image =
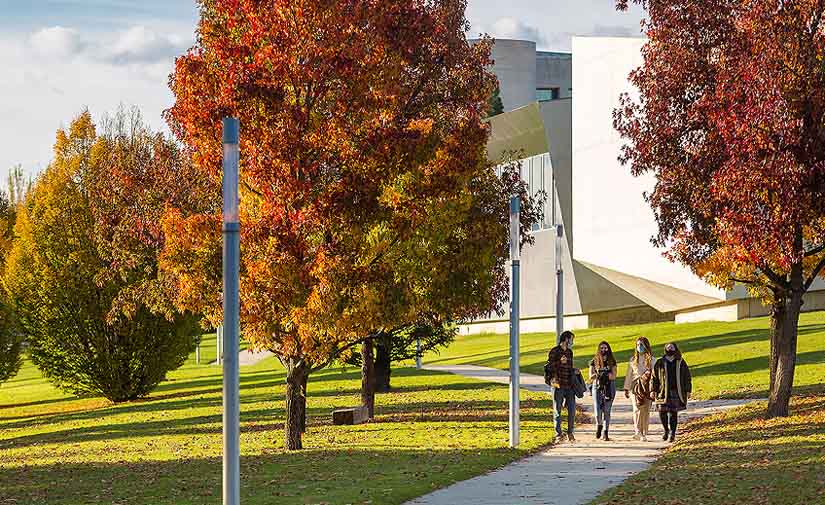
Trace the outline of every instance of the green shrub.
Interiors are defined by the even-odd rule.
[[[102,395],[115,402],[135,399],[149,393],[164,378],[167,372],[180,366],[194,347],[199,330],[195,316],[176,312],[169,301],[167,284],[158,271],[157,258],[164,241],[160,223],[166,204],[187,205],[198,193],[186,171],[185,157],[171,141],[146,129],[137,114],[121,111],[104,125],[104,132],[99,136],[88,112],[73,121],[68,131],[58,131],[54,160],[37,181],[25,206],[21,207],[15,228],[16,238],[7,260],[5,279],[16,316],[28,342],[31,359],[55,385],[79,395]]]

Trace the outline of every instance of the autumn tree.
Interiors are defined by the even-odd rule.
[[[528,185],[520,178],[521,166],[520,153],[507,153],[498,168],[499,177],[495,177],[496,168],[491,164],[486,172],[483,185],[472,185],[474,202],[463,223],[453,222],[450,229],[444,229],[444,247],[429,251],[431,265],[436,269],[426,274],[431,281],[419,293],[438,301],[437,306],[430,303],[425,306],[439,310],[420,315],[415,323],[393,328],[378,329],[371,333],[372,337],[364,342],[361,355],[353,358],[362,368],[362,402],[373,416],[375,392],[385,392],[390,390],[391,362],[415,358],[417,339],[422,343],[421,351],[425,352],[448,344],[454,339],[458,325],[489,314],[493,305],[500,316],[504,314],[501,303],[508,298],[508,281],[502,270],[509,258],[508,239],[509,216],[506,204],[510,195],[518,195],[521,200],[521,245],[532,244],[534,237],[529,232],[534,224],[541,221],[546,195],[541,191],[530,199]],[[494,257],[497,276],[492,300],[485,294],[466,289],[479,274],[479,264],[466,257]],[[372,361],[363,358],[365,354],[374,357]]]
[[[22,336],[16,324],[15,318],[4,292],[0,289],[0,384],[17,374],[22,363],[22,347],[23,341]],[[13,230],[13,222],[14,210],[5,194],[0,193],[0,242],[0,265],[4,264],[6,255],[11,247]]]
[[[308,376],[371,337],[374,332],[414,323],[421,314],[444,312],[430,285],[460,290],[477,304],[496,309],[506,291],[501,236],[506,240],[506,200],[483,189],[496,179],[485,163],[486,126],[482,122],[495,78],[484,69],[489,63],[489,42],[470,46],[466,39],[465,1],[277,0],[267,3],[201,0],[197,44],[177,61],[170,85],[177,100],[166,116],[173,131],[190,147],[202,176],[218,182],[221,176],[220,120],[223,115],[235,115],[241,122],[241,325],[252,348],[274,351],[286,369],[286,401],[285,446],[299,450],[306,421],[306,391]],[[179,304],[200,311],[216,324],[220,319],[220,215],[174,211],[166,219],[168,242],[163,265],[178,281]],[[456,227],[468,234],[480,232],[467,215],[476,212],[491,213],[496,226],[483,232],[497,238],[464,255]],[[437,261],[451,251],[463,256],[464,269],[443,270]],[[433,282],[434,276],[450,277],[452,282]]]
[[[158,271],[158,254],[165,241],[159,222],[166,205],[189,209],[202,209],[198,179],[188,172],[187,156],[172,141],[147,129],[136,112],[120,111],[105,121],[99,135],[88,111],[73,120],[68,130],[58,130],[53,161],[39,177],[24,206],[19,206],[15,241],[8,258],[4,280],[27,342],[31,359],[54,385],[77,394],[98,394],[118,403],[146,395],[163,379],[168,371],[181,365],[193,347],[198,328],[194,315],[176,312],[166,291],[171,287]]]
[[[824,3],[814,0],[769,2],[734,0],[633,0],[648,10],[645,30],[649,40],[643,48],[644,64],[629,76],[640,92],[637,99],[626,94],[614,114],[616,127],[627,141],[622,157],[636,175],[652,173],[657,183],[648,198],[660,227],[654,243],[668,248],[670,257],[691,267],[694,272],[724,289],[740,283],[771,306],[770,416],[787,416],[794,376],[799,318],[804,296],[825,267],[825,78]]]
[[[14,235],[14,229],[18,207],[23,204],[27,190],[31,188],[31,179],[24,176],[22,166],[18,164],[9,169],[8,182],[8,188],[6,193],[0,192],[0,269],[5,264],[6,258],[12,246]],[[14,376],[18,371],[22,363],[22,357],[23,337],[18,328],[15,317],[4,290],[0,290],[0,383]]]

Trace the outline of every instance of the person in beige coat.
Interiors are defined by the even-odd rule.
[[[624,384],[624,393],[626,398],[630,398],[633,392],[634,436],[634,440],[647,441],[649,426],[650,413],[652,402],[646,392],[646,388],[653,366],[653,356],[649,340],[645,337],[640,337],[636,342],[634,353],[629,362]]]

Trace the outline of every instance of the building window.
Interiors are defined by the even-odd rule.
[[[543,211],[543,218],[540,222],[533,225],[531,231],[535,232],[545,230],[549,230],[553,228],[553,215],[552,211],[553,207],[552,187],[552,166],[549,153],[545,153],[540,155],[534,156],[520,160],[520,178],[527,183],[529,195],[536,198],[542,190],[545,196],[545,203]],[[501,167],[497,167],[496,172],[497,176],[501,177],[502,171]]]
[[[551,88],[538,88],[536,91],[537,101],[543,101],[556,100],[560,98],[560,87],[553,87]]]

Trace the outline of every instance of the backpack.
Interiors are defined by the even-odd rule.
[[[550,360],[548,360],[544,366],[544,382],[549,386],[553,385],[552,384],[553,377],[552,376],[552,365]]]

